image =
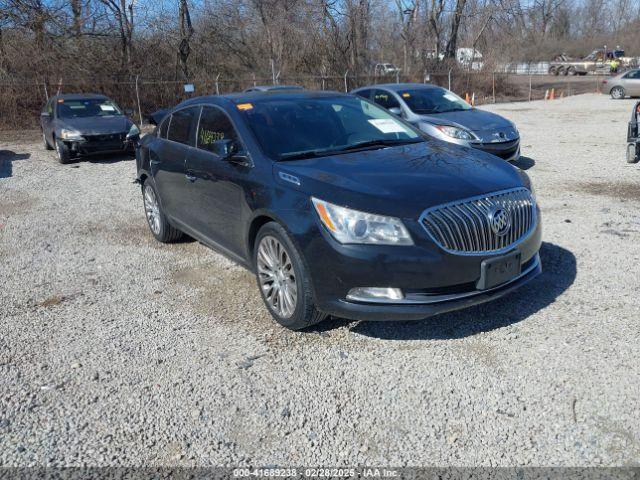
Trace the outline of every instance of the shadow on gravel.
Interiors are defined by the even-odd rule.
[[[129,154],[117,153],[111,154],[96,154],[79,157],[78,161],[84,161],[90,163],[108,164],[121,162],[124,161],[131,161],[135,160],[135,156],[133,153]]]
[[[30,158],[30,154],[26,153],[22,154],[19,154],[9,150],[0,150],[0,178],[8,178],[12,176],[13,169],[12,165],[12,161],[23,160]]]
[[[543,268],[542,274],[519,289],[499,299],[463,310],[442,314],[425,320],[404,322],[358,322],[351,328],[352,332],[367,336],[389,340],[419,340],[436,339],[441,340],[461,338],[507,326],[523,320],[554,302],[556,298],[571,286],[576,276],[576,257],[569,251],[556,245],[544,242],[540,251]],[[349,323],[343,320],[333,319],[316,326],[316,331],[327,331]]]
[[[523,156],[522,156],[516,161],[512,162],[512,166],[513,165],[523,170],[527,170],[531,168],[536,164],[535,160],[529,157]]]

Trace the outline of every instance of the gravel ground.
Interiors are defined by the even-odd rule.
[[[276,326],[265,309],[251,274],[194,241],[162,246],[147,231],[133,160],[118,158],[93,159],[62,167],[40,144],[37,132],[1,134],[0,142],[0,466],[275,465],[553,465],[640,465],[639,267],[640,263],[640,168],[624,162],[626,124],[632,103],[590,94],[557,101],[496,105],[489,108],[516,121],[522,133],[524,157],[518,163],[532,176],[544,215],[543,275],[505,299],[420,322],[393,323],[351,322],[333,319],[309,332],[293,333]]]

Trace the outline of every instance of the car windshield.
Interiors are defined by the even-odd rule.
[[[362,149],[382,148],[389,146],[420,142],[425,141],[420,133],[404,122],[399,120],[381,108],[357,97],[347,96],[309,98],[299,97],[285,99],[281,97],[261,99],[252,103],[242,103],[237,105],[260,144],[265,153],[275,160],[289,160],[342,153]]]
[[[411,111],[417,114],[432,114],[468,110],[472,108],[469,104],[452,92],[443,88],[430,88],[426,89],[421,89],[401,91],[399,93]]]
[[[103,116],[122,116],[122,112],[117,105],[110,100],[106,99],[90,99],[66,100],[60,99],[57,105],[57,113],[59,118],[71,118]]]

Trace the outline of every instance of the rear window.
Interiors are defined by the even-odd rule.
[[[171,117],[169,125],[167,138],[172,141],[189,145],[194,143],[191,140],[191,132],[195,124],[199,107],[190,107],[174,112]]]

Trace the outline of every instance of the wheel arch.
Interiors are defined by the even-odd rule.
[[[260,228],[271,221],[276,222],[284,226],[282,222],[278,220],[275,216],[264,212],[262,212],[255,216],[252,220],[247,231],[246,246],[249,263],[252,264],[253,260],[255,241]]]

